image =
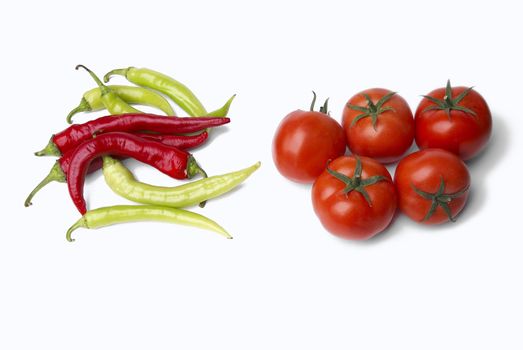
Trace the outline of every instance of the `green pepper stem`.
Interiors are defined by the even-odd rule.
[[[109,88],[103,84],[101,80],[96,76],[97,75],[85,66],[80,64],[75,67],[76,71],[77,70],[80,68],[82,68],[87,71],[96,83],[100,89],[101,90],[101,94],[102,96],[110,92]]]
[[[87,224],[85,218],[83,217],[76,222],[67,230],[66,237],[67,241],[72,242],[73,242],[76,240],[71,237],[73,232],[74,231],[79,228],[87,228]]]
[[[50,139],[47,145],[41,150],[34,153],[37,156],[57,156],[57,157],[61,156],[61,152],[60,151],[57,147],[53,140],[53,139],[54,134]]]
[[[201,174],[203,178],[207,178],[208,176],[206,172],[199,166],[194,158],[195,157],[190,156],[188,163],[187,170],[187,178],[191,178],[197,174]],[[206,204],[207,201],[203,201],[199,203],[199,207],[204,208]]]
[[[105,83],[109,82],[110,79],[112,75],[120,75],[126,77],[127,75],[128,70],[133,67],[127,67],[129,68],[116,69],[112,70],[106,74],[105,74],[103,79]]]
[[[203,178],[207,178],[208,176],[206,172],[195,162],[197,168],[197,172],[201,174]],[[206,204],[207,200],[200,202],[199,205],[200,208],[204,208]],[[231,236],[230,238],[232,238]]]
[[[191,155],[188,160],[187,167],[187,178],[191,178],[198,174],[201,174],[204,178],[208,177],[206,172],[200,167],[192,155]]]
[[[54,181],[61,182],[66,182],[66,177],[58,161],[56,161],[54,165],[51,169],[49,173],[31,192],[28,196],[24,203],[25,207],[32,205],[31,201],[35,194],[42,188],[49,183]]]
[[[208,176],[204,169],[199,166],[198,167],[198,171],[202,176],[203,178],[207,178]]]
[[[72,124],[72,117],[76,114],[82,112],[87,112],[92,110],[91,106],[89,104],[85,98],[82,98],[81,101],[78,106],[72,109],[69,113],[66,118],[67,123]]]

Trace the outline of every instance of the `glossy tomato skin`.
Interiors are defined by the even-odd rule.
[[[414,191],[413,186],[425,192],[437,193],[442,178],[445,184],[444,194],[456,193],[470,187],[470,175],[467,167],[463,161],[453,153],[440,149],[425,149],[411,154],[401,160],[396,168],[394,179],[399,199],[399,206],[401,211],[415,221],[427,224],[441,224],[449,221],[449,217],[444,211],[442,207],[438,207],[432,216],[424,222],[425,215],[429,212],[432,202],[424,198]],[[448,204],[453,218],[459,214],[465,206],[469,193],[468,189],[464,194],[452,200]]]
[[[301,183],[312,183],[325,168],[328,161],[336,158],[344,154],[346,150],[345,136],[340,124],[327,114],[311,111],[296,110],[287,115],[280,123],[277,129],[273,140],[272,153],[274,162],[278,170],[282,175],[290,180]]]
[[[370,238],[382,231],[389,225],[394,215],[397,205],[397,195],[390,174],[384,166],[371,158],[359,157],[362,164],[362,180],[373,176],[382,175],[387,179],[365,187],[373,206],[371,208],[361,193],[352,191],[347,194],[343,194],[344,183],[334,177],[325,170],[314,182],[312,190],[312,201],[314,210],[324,227],[333,234],[342,238],[356,240],[365,240]],[[336,159],[329,164],[329,168],[348,176],[353,176],[356,165],[356,160],[354,156],[343,156]]]
[[[423,98],[416,110],[415,117],[415,124],[416,130],[415,137],[416,143],[420,149],[433,148],[440,148],[451,152],[457,155],[464,160],[468,160],[479,154],[485,147],[490,137],[492,129],[492,119],[489,107],[484,99],[476,90],[471,90],[458,105],[468,108],[476,113],[475,117],[463,111],[453,110],[450,111],[450,118],[444,110],[434,110],[424,111],[427,107],[436,105],[427,98]],[[429,93],[429,96],[439,99],[443,99],[445,95],[445,88],[440,88]],[[452,87],[452,96],[455,97],[468,88],[465,87]]]
[[[413,114],[406,101],[400,95],[395,94],[382,106],[387,107],[392,107],[394,110],[385,111],[378,116],[375,130],[372,124],[372,119],[368,117],[361,119],[351,126],[353,119],[357,117],[361,112],[348,108],[346,104],[343,111],[342,123],[346,136],[349,149],[355,154],[370,157],[375,159],[382,163],[391,163],[400,159],[413,143],[415,130]],[[391,92],[390,90],[379,88],[373,88],[361,92],[350,98],[347,104],[363,107],[367,107],[367,101],[363,94],[368,94],[373,102],[377,103],[379,99]]]

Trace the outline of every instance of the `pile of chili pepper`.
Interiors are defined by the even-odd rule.
[[[72,109],[65,120],[70,124],[75,113],[106,110],[111,114],[80,124],[74,124],[53,135],[47,145],[34,155],[59,157],[49,173],[34,189],[25,200],[25,207],[30,206],[33,196],[48,183],[54,181],[67,183],[71,199],[82,217],[67,230],[66,240],[73,241],[72,232],[80,227],[93,229],[118,223],[140,221],[160,221],[192,226],[214,231],[228,238],[232,238],[226,230],[213,220],[182,208],[198,205],[203,208],[207,200],[217,197],[235,188],[259,168],[260,162],[241,170],[209,177],[189,151],[207,142],[210,129],[229,123],[230,119],[226,117],[235,94],[222,107],[209,113],[189,88],[171,77],[149,69],[132,67],[113,70],[105,75],[104,80],[106,84],[112,75],[122,75],[137,86],[106,85],[90,70],[81,64],[75,69],[84,68],[98,85],[84,94],[78,106]],[[140,205],[119,205],[88,210],[83,191],[86,175],[102,169],[106,183],[115,193]],[[120,161],[126,158],[133,158],[152,167],[177,180],[190,179],[199,175],[202,179],[172,187],[165,187],[139,182]],[[130,105],[142,105],[156,108],[164,112],[166,116],[144,113]],[[169,102],[163,95],[169,97],[191,117],[178,117]]]

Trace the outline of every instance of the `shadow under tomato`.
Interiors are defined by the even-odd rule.
[[[505,120],[501,116],[493,115],[493,128],[491,137],[489,143],[481,154],[471,160],[466,162],[469,168],[471,175],[471,188],[466,206],[458,217],[456,223],[465,222],[479,213],[484,208],[489,196],[494,189],[487,187],[487,180],[492,170],[498,167],[507,153],[510,142],[510,132]]]
[[[397,237],[397,235],[401,230],[403,220],[409,220],[403,216],[397,211],[391,222],[387,228],[383,231],[374,236],[367,240],[354,240],[346,239],[330,234],[331,238],[339,241],[344,244],[356,245],[365,246],[371,246],[375,244],[380,244],[383,242]]]
[[[346,241],[352,244],[370,245],[379,244],[396,236],[404,230],[405,226],[414,227],[419,227],[420,234],[425,233],[429,234],[439,232],[448,231],[449,227],[456,228],[465,225],[483,210],[493,188],[488,188],[486,182],[490,174],[490,171],[499,165],[507,152],[510,142],[510,132],[504,119],[498,116],[494,116],[492,134],[488,144],[481,154],[467,162],[471,176],[471,188],[467,203],[462,211],[456,218],[456,222],[437,225],[426,225],[412,221],[398,210],[395,216],[387,229],[366,241]],[[397,163],[386,165],[393,176]],[[407,154],[417,150],[417,146],[413,145]]]

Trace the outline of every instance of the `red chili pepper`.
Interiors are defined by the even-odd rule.
[[[146,131],[159,132],[163,134],[186,133],[198,132],[208,128],[214,127],[226,124],[230,122],[230,118],[214,117],[182,118],[180,117],[168,117],[151,114],[131,114],[133,113],[114,116],[106,116],[81,124],[72,125],[66,129],[52,136],[47,146],[42,150],[34,154],[38,156],[49,155],[59,156],[76,147],[82,142],[92,138],[93,135],[110,132],[129,132]]]
[[[208,137],[208,133],[206,131],[196,135],[166,135],[158,134],[136,133],[132,133],[135,135],[150,140],[161,142],[162,144],[178,148],[182,150],[189,150],[203,144]],[[71,157],[74,150],[70,150],[63,155],[60,160],[61,169],[67,174]],[[103,162],[100,157],[93,160],[89,165],[87,173],[90,174],[102,168]],[[128,157],[117,157],[116,158],[122,160]]]
[[[83,143],[76,148],[72,155],[67,178],[67,182],[70,195],[79,212],[83,215],[87,211],[85,201],[83,195],[83,190],[85,179],[89,165],[93,159],[106,155],[114,155],[118,156],[131,157],[156,168],[162,172],[176,179],[184,179],[193,177],[197,174],[201,174],[206,177],[205,172],[200,168],[191,154],[174,147],[164,145],[158,142],[144,139],[132,134],[120,132],[105,133]]]
[[[181,135],[159,134],[154,134],[142,133],[138,132],[133,134],[143,138],[152,140],[157,141],[169,146],[176,147],[181,149],[188,150],[197,147],[201,145],[206,141],[208,137],[208,132],[204,131],[200,133],[195,135]]]
[[[187,150],[198,146],[204,143],[209,135],[205,131],[196,135],[172,135],[150,134],[138,133],[137,136],[156,141],[172,147],[176,147],[183,150]],[[69,172],[69,168],[74,150],[70,150],[57,160],[49,173],[36,187],[27,198],[25,202],[26,207],[32,204],[31,201],[33,196],[42,188],[49,183],[54,181],[61,182],[67,182],[67,176]],[[103,163],[100,157],[93,160],[89,165],[87,173],[91,173],[100,169],[101,169]],[[123,157],[115,157],[118,158],[125,158]]]

